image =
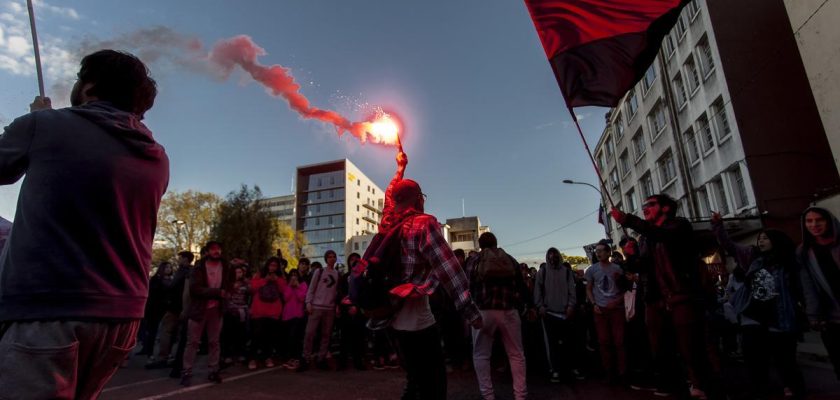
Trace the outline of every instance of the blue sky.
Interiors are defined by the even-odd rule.
[[[258,61],[288,67],[313,105],[342,112],[352,119],[361,119],[358,104],[370,103],[397,110],[405,123],[404,145],[410,161],[406,176],[419,181],[428,195],[427,210],[442,220],[461,216],[461,198],[465,200],[467,215],[476,215],[497,234],[500,244],[518,258],[542,258],[550,245],[570,254],[584,254],[580,246],[600,239],[604,229],[596,223],[597,193],[590,188],[560,183],[564,178],[596,183],[595,174],[570,119],[523,1],[442,1],[404,2],[382,1],[163,1],[123,2],[54,0],[35,4],[48,89],[58,82],[68,82],[76,72],[81,43],[107,40],[161,25],[184,36],[196,38],[207,48],[217,41],[241,34],[248,35],[268,53]],[[160,87],[155,106],[146,116],[146,122],[172,158],[170,190],[202,190],[224,195],[242,183],[259,185],[266,195],[289,194],[295,166],[348,157],[384,189],[394,170],[394,149],[360,144],[348,134],[339,139],[330,126],[300,119],[285,103],[237,72],[226,82],[175,64],[165,57],[148,64]],[[4,126],[26,111],[37,90],[24,0],[0,0],[0,123]],[[576,109],[592,147],[603,129],[605,108]],[[18,185],[0,187],[0,216],[13,219]],[[53,90],[54,104],[67,99]],[[555,232],[549,233],[590,213],[588,217]]]

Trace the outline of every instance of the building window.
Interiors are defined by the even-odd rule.
[[[634,117],[638,109],[638,100],[634,90],[631,89],[627,97],[627,104],[628,120]],[[617,138],[621,138],[623,133],[624,132],[617,133]]]
[[[632,188],[626,193],[625,197],[626,199],[626,205],[631,212],[633,212],[637,211],[637,204],[635,196],[635,192]]]
[[[357,179],[357,186],[361,187],[360,186],[360,179]]]
[[[688,87],[690,95],[693,96],[700,86],[700,77],[693,57],[689,56],[688,60],[686,61],[685,68],[686,76],[687,74]]]
[[[674,53],[676,48],[673,38],[671,34],[666,34],[664,38],[663,43],[665,49],[665,53],[666,55],[669,60]]]
[[[628,158],[628,153],[626,150],[620,155],[619,160],[619,165],[621,172],[622,176],[626,176],[629,172],[630,170]]]
[[[358,251],[360,250],[359,246],[360,247],[358,242],[355,242],[354,245],[354,251]]]
[[[735,199],[737,208],[742,208],[748,205],[748,200],[747,191],[744,179],[741,170],[736,166],[731,172],[730,171],[733,185]]]
[[[722,97],[718,97],[711,106],[712,118],[715,124],[719,141],[729,136],[731,132],[731,127],[726,112]]]
[[[611,171],[609,176],[610,180],[610,185],[613,192],[617,192],[619,188],[619,179],[617,170],[614,167]]]
[[[689,1],[685,8],[686,10],[686,14],[692,22],[695,20],[700,10],[700,6],[697,4],[697,0],[692,0],[694,1]]]
[[[648,172],[640,179],[640,183],[641,193],[644,199],[648,198],[654,194],[654,188],[652,178],[650,173]]]
[[[695,134],[693,128],[689,127],[684,134],[684,138],[686,147],[686,151],[690,162],[693,163],[700,158],[696,139]]]
[[[714,60],[711,49],[709,43],[708,38],[704,36],[699,43],[697,47],[702,70],[704,75],[704,79],[706,79],[714,72],[715,66]]]
[[[622,137],[623,135],[624,126],[622,117],[621,113],[618,113],[614,124],[614,129],[618,138]]]
[[[605,140],[606,148],[606,154],[607,162],[608,162],[614,158],[614,145],[611,139],[611,137],[607,136]]]
[[[682,41],[686,35],[687,29],[687,25],[685,19],[681,14],[678,18],[674,29],[675,29],[677,37],[678,42]]]
[[[652,142],[657,138],[666,127],[666,120],[664,107],[661,101],[658,101],[651,112],[648,117],[651,130]]]
[[[673,80],[673,85],[675,94],[676,94],[678,107],[681,111],[687,103],[687,95],[682,77],[682,76],[678,71]]]
[[[714,147],[714,139],[708,119],[704,112],[698,119],[696,123],[699,137],[703,146],[703,150],[704,154],[710,152]]]
[[[359,225],[360,223],[360,222],[359,218],[356,218],[356,225]]]
[[[697,190],[697,199],[699,203],[698,205],[700,210],[701,215],[711,215],[712,208],[707,190],[705,187],[702,187]]]
[[[644,136],[640,128],[637,133],[633,136],[632,141],[633,148],[635,159],[638,160],[644,155],[646,151],[646,147],[644,141]]]
[[[644,76],[642,81],[643,85],[643,93],[646,94],[655,82],[657,76],[655,66],[653,63],[647,70]]]
[[[726,194],[723,183],[720,177],[711,182],[714,193],[716,200],[716,205],[719,212],[723,215],[729,214],[729,207],[727,201]]]
[[[600,170],[604,170],[604,163],[605,165],[603,153],[598,153],[598,154],[596,157],[598,164],[599,171]]]
[[[360,199],[360,192],[357,192],[357,199]]]
[[[663,187],[668,186],[669,183],[676,178],[676,169],[673,157],[671,152],[669,149],[657,162],[657,166],[659,170],[660,175],[660,179],[662,183]]]

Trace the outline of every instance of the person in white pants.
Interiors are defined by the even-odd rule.
[[[491,357],[494,338],[497,331],[499,332],[509,360],[513,380],[514,396],[516,400],[523,400],[527,397],[526,368],[521,332],[520,308],[524,305],[533,313],[533,302],[520,270],[518,262],[497,246],[497,239],[492,233],[486,232],[479,237],[481,252],[467,261],[470,274],[470,283],[471,293],[481,313],[483,324],[481,328],[472,330],[473,343],[473,360],[481,395],[484,400],[494,400],[495,396],[491,375]]]

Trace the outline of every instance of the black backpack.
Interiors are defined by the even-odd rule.
[[[349,284],[349,294],[351,301],[361,309],[364,315],[374,320],[388,320],[402,307],[403,299],[390,295],[390,290],[405,282],[403,277],[404,269],[401,260],[401,231],[404,224],[412,220],[414,216],[409,216],[392,227],[389,231],[377,233],[373,238],[363,257],[350,273]]]
[[[280,292],[279,287],[276,281],[267,281],[264,286],[260,287],[258,291],[258,296],[261,301],[267,303],[273,303],[279,300],[281,295]]]

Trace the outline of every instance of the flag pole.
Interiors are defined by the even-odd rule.
[[[27,4],[31,30],[34,52],[37,76],[40,96],[41,98],[45,97],[44,81],[40,57],[39,45],[37,37],[34,12],[33,7],[32,0],[27,0]]]
[[[592,153],[572,106],[571,107],[566,100],[568,110],[571,115],[584,146],[597,176],[602,195],[602,202],[604,197],[607,199],[611,208],[615,208],[615,204],[607,188],[600,169],[597,164]],[[629,236],[627,229],[619,224],[620,225],[625,236]]]

